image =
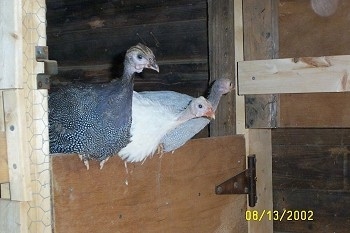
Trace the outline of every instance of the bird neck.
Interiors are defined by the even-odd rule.
[[[128,80],[132,78],[135,72],[135,70],[131,63],[127,60],[125,60],[124,63],[124,69],[122,79],[128,79]]]
[[[189,107],[187,108],[181,113],[180,114],[177,119],[178,124],[179,123],[182,123],[187,121],[191,119],[196,117],[191,111]]]
[[[217,108],[221,97],[222,95],[223,94],[217,91],[213,90],[212,90],[208,96],[208,100],[212,105],[214,111],[216,111]]]

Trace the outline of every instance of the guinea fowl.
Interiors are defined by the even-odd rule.
[[[100,161],[100,170],[111,155],[117,154],[121,148],[125,147],[130,141],[130,129],[132,120],[133,74],[142,72],[144,68],[152,69],[159,72],[159,68],[156,63],[154,53],[146,46],[140,43],[127,50],[124,61],[124,70],[121,78],[105,84],[74,84],[67,87],[61,87],[56,91],[49,94],[49,125],[50,153],[77,153],[89,170],[89,165],[88,160],[94,159]]]
[[[132,114],[133,120],[131,128],[131,135],[132,133],[131,141],[125,148],[121,149],[118,155],[127,162],[135,162],[144,161],[147,157],[152,156],[158,147],[160,141],[166,133],[181,124],[193,118],[206,116],[204,117],[214,118],[214,112],[210,103],[203,97],[199,97],[190,101],[181,110],[168,105],[162,105],[159,101],[155,101],[141,95],[134,91],[133,99]]]
[[[198,118],[192,119],[181,124],[174,129],[170,131],[162,138],[160,147],[161,147],[162,152],[166,152],[173,151],[177,149],[183,145],[194,136],[204,128],[211,121],[207,118],[202,117]],[[176,108],[181,109],[190,101],[194,98],[192,96],[171,91],[146,91],[141,93],[139,94],[150,99],[154,101],[158,100],[163,105],[176,106]],[[208,100],[212,105],[215,112],[222,96],[233,90],[233,85],[230,79],[224,78],[219,79],[215,80],[212,86],[208,98]]]

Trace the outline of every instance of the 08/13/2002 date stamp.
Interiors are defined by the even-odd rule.
[[[254,210],[247,210],[245,214],[245,217],[246,221],[261,221],[266,219],[270,221],[280,221],[284,220],[291,221],[311,221],[315,220],[313,218],[314,214],[312,210],[280,210],[282,211],[274,210],[260,210],[262,211]]]

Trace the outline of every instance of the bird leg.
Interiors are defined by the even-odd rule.
[[[158,144],[157,149],[157,155],[158,153],[161,157],[164,153],[164,147],[163,143],[159,143],[161,144]]]
[[[83,161],[85,166],[86,166],[87,170],[89,170],[89,164],[88,160],[85,160]]]
[[[101,161],[100,164],[100,169],[101,171],[103,167],[105,162],[107,162],[110,157],[107,157],[107,158]]]

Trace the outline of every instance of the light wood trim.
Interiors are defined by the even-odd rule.
[[[0,199],[0,232],[13,233],[26,233],[28,232],[28,228],[26,224],[27,220],[26,209],[26,203],[24,202],[20,202]]]
[[[32,197],[31,193],[30,172],[30,166],[28,154],[28,147],[26,128],[27,130],[26,120],[26,116],[24,94],[24,90],[20,89],[15,90],[8,90],[3,92],[5,117],[7,151],[8,159],[9,175],[11,194],[11,200],[24,201],[29,201]]]
[[[306,93],[329,92],[341,92],[350,91],[349,71],[350,61],[350,55],[344,55],[340,56],[315,57],[295,58],[278,59],[270,60],[260,60],[239,62],[238,69],[239,95],[256,94],[289,93]]]
[[[0,3],[0,68],[0,89],[17,88],[22,87],[22,55],[23,51],[22,38],[22,7],[21,1],[5,0],[1,0]]]

